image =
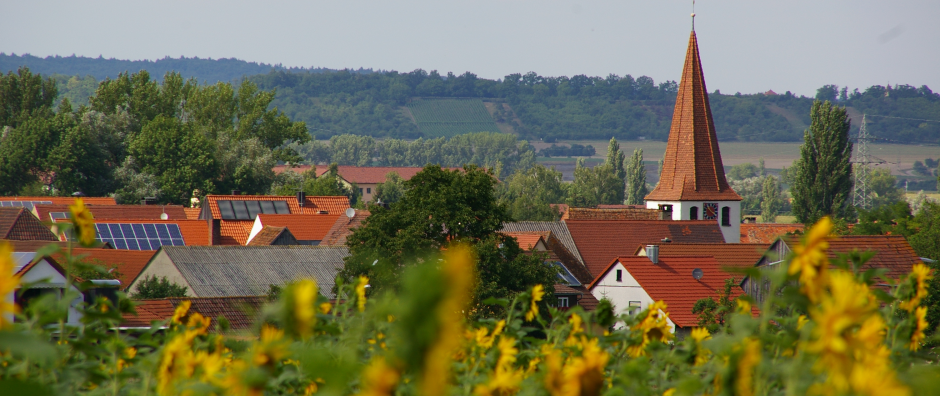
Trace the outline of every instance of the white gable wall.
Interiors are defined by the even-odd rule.
[[[66,277],[61,273],[51,264],[46,259],[42,259],[21,276],[21,284],[31,284],[32,288],[53,289],[63,290],[66,285]],[[72,325],[79,325],[82,314],[77,308],[84,302],[84,298],[78,289],[73,285],[70,290],[79,293],[77,298],[73,299],[70,305],[67,318],[67,324]],[[13,303],[15,298],[15,292],[8,294],[5,298],[6,302]],[[7,320],[13,321],[13,316],[9,314],[5,314]]]
[[[253,226],[249,234],[249,236],[246,242],[246,246],[263,228],[263,224],[261,222],[260,216],[256,216],[254,221]]]
[[[591,293],[599,300],[606,297],[613,303],[615,314],[619,315],[629,311],[629,301],[640,301],[640,311],[649,307],[654,301],[623,265],[619,261],[591,288]],[[675,324],[667,318],[671,331],[675,333]],[[622,272],[622,280],[618,283],[616,276],[618,270]]]

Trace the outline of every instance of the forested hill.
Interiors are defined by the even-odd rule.
[[[136,61],[72,56],[65,57],[53,56],[42,58],[27,54],[21,55],[0,53],[0,72],[14,71],[24,65],[34,73],[49,75],[59,74],[84,77],[90,75],[99,81],[108,78],[114,78],[123,72],[133,73],[146,69],[152,76],[160,78],[170,71],[178,72],[185,78],[195,78],[200,82],[214,83],[219,82],[232,82],[248,76],[267,73],[272,71],[303,72],[319,72],[329,70],[320,68],[288,68],[278,64],[275,65],[244,61],[232,58],[228,59],[174,58],[167,57],[155,61],[145,60]],[[370,73],[371,69],[358,71]]]
[[[157,61],[128,61],[74,57],[37,57],[0,54],[0,72],[13,71],[26,64],[32,72],[55,77],[60,96],[76,104],[85,104],[100,80],[125,71],[147,70],[153,78],[159,79],[170,70],[206,83],[237,80],[246,76],[264,90],[276,89],[277,95],[272,104],[296,121],[305,121],[311,133],[321,139],[345,133],[382,137],[411,138],[440,136],[441,131],[462,131],[471,129],[513,131],[523,138],[547,141],[589,139],[667,139],[677,88],[675,81],[655,82],[652,78],[610,75],[606,77],[545,77],[535,73],[513,74],[497,80],[482,79],[469,72],[459,75],[417,70],[408,73],[361,70],[294,69],[230,59],[165,58]],[[940,144],[940,123],[924,120],[940,120],[940,96],[925,86],[917,87],[909,85],[877,86],[854,90],[828,85],[818,89],[816,98],[831,100],[848,107],[853,120],[853,134],[857,131],[862,113],[868,114],[868,131],[881,142]],[[720,141],[799,141],[809,121],[809,111],[814,98],[795,96],[787,92],[725,95],[716,90],[709,96]],[[431,103],[427,100],[473,98],[477,103]],[[496,124],[483,122],[478,111],[468,111],[481,108],[481,100]],[[435,128],[422,128],[422,118],[436,121]]]

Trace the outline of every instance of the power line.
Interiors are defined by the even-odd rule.
[[[890,116],[878,115],[869,115],[867,116],[875,117],[890,118],[895,119],[910,120],[914,121],[935,122],[940,123],[940,120],[935,120],[919,119],[903,117]],[[865,114],[864,116],[863,114],[863,120],[864,118]]]

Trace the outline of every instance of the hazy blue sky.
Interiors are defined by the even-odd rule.
[[[0,52],[37,55],[78,55],[124,59],[155,59],[170,56],[226,57],[291,66],[342,68],[370,68],[408,71],[419,68],[460,73],[468,70],[484,78],[501,78],[507,74],[534,71],[543,75],[648,75],[659,81],[679,78],[690,27],[691,1],[533,1],[525,0],[425,1],[192,1],[41,1],[7,0],[0,3]],[[940,1],[812,0],[763,1],[747,0],[699,0],[696,5],[696,26],[709,90],[750,93],[772,90],[812,96],[823,83],[862,88],[875,84],[927,85],[940,92]]]

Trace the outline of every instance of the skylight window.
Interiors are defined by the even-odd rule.
[[[272,201],[250,200],[219,200],[217,203],[222,219],[227,220],[253,220],[259,214],[290,214],[290,210],[287,201]]]
[[[54,221],[58,219],[69,219],[71,216],[69,212],[50,212],[49,215],[52,221]]]
[[[163,246],[185,246],[184,239],[177,224],[153,223],[95,223],[97,234],[96,239],[102,242],[109,242],[115,249],[136,250],[156,250]]]

